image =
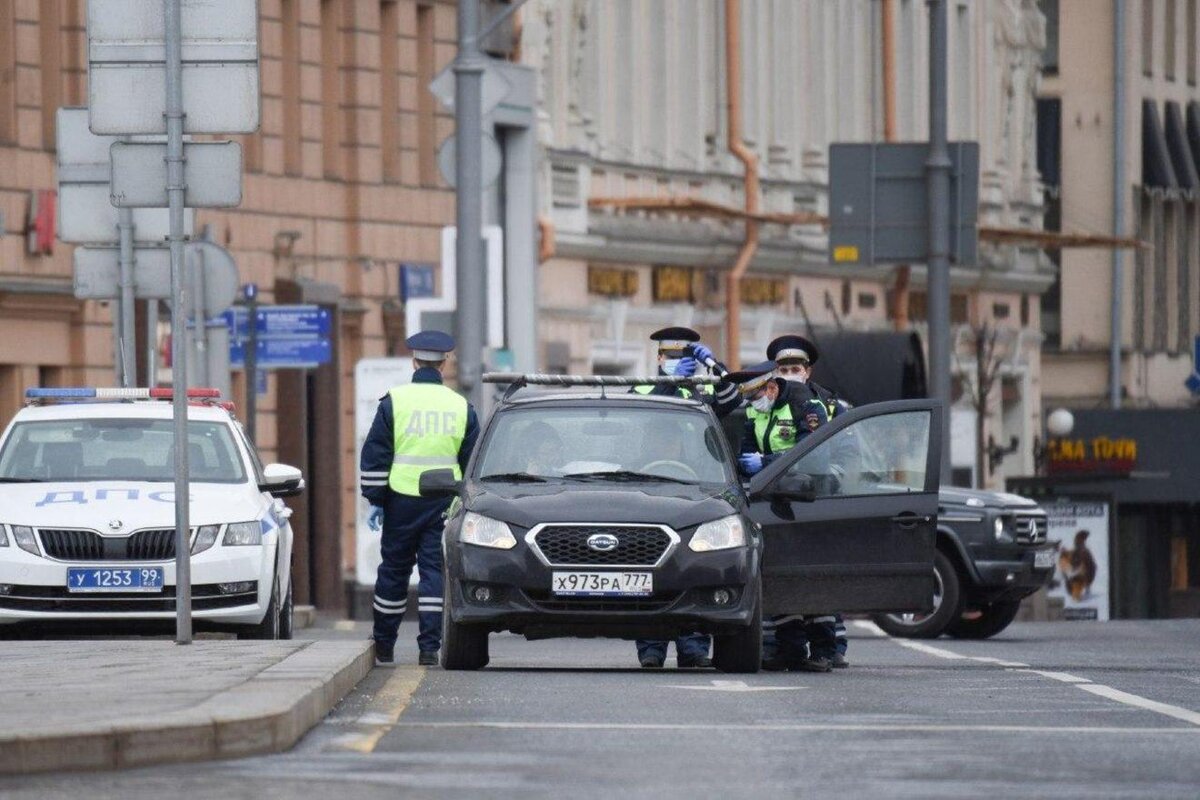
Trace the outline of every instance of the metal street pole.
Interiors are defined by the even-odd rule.
[[[244,359],[246,383],[246,402],[247,410],[246,433],[251,443],[256,445],[257,397],[257,332],[256,319],[258,286],[252,283],[246,285],[243,290],[246,302],[248,325]]]
[[[176,644],[190,644],[192,640],[190,554],[189,496],[186,377],[187,336],[186,321],[188,307],[185,295],[184,242],[184,205],[183,108],[181,42],[181,0],[164,0],[166,82],[167,174],[170,232],[168,237],[171,261],[172,394],[174,439],[174,470],[176,577]]]
[[[1125,181],[1125,118],[1126,108],[1125,65],[1126,29],[1124,0],[1115,0],[1113,7],[1114,21],[1114,74],[1113,78],[1114,94],[1113,111],[1114,145],[1113,166],[1113,237],[1125,237],[1125,204],[1127,187]],[[1110,351],[1109,384],[1110,406],[1114,409],[1120,409],[1122,401],[1122,362],[1124,267],[1124,251],[1118,247],[1112,250],[1110,313]]]
[[[457,342],[459,386],[469,401],[477,408],[482,405],[482,353],[484,341],[486,294],[482,224],[482,110],[481,86],[486,60],[479,50],[478,36],[480,11],[479,0],[458,0],[458,51],[453,67],[455,75],[456,157],[456,276],[458,297],[455,335]]]
[[[118,361],[120,368],[120,385],[127,388],[136,385],[136,366],[135,301],[134,282],[135,266],[133,208],[121,207],[118,212],[119,254],[119,289],[118,312],[120,331]]]
[[[941,481],[949,484],[951,471],[950,452],[950,405],[951,401],[950,350],[950,174],[952,163],[949,157],[947,122],[947,20],[944,0],[927,0],[930,19],[929,106],[929,156],[927,164],[929,215],[929,238],[927,271],[930,387],[932,396],[942,402],[942,428]]]

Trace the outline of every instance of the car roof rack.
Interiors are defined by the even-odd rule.
[[[608,387],[627,387],[647,385],[660,386],[692,387],[704,385],[714,385],[720,382],[721,378],[713,376],[625,376],[490,372],[483,375],[482,379],[483,383],[502,384],[510,384],[504,395],[505,400],[520,389],[529,386],[600,386],[602,396],[606,396],[604,390]]]

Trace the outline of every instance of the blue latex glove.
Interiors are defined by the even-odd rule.
[[[674,376],[681,377],[690,377],[694,375],[698,368],[698,362],[693,358],[685,357],[680,359],[678,364],[675,369]]]
[[[763,458],[762,454],[756,452],[754,453],[744,453],[740,455],[738,459],[739,467],[743,473],[751,476],[756,474],[763,469]]]
[[[693,357],[699,362],[703,364],[710,359],[715,361],[715,357],[713,351],[703,344],[695,343],[691,347]]]
[[[381,530],[384,516],[384,512],[382,508],[378,506],[372,506],[371,512],[368,518],[368,522],[369,528],[373,531],[377,531]]]

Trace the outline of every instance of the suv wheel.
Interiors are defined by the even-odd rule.
[[[280,619],[278,593],[278,581],[272,585],[271,598],[262,621],[256,625],[249,625],[237,631],[237,639],[242,640],[276,640],[280,638]]]
[[[872,617],[875,623],[888,634],[908,638],[938,638],[952,622],[960,618],[962,605],[961,580],[953,563],[941,550],[936,550],[934,559],[935,590],[932,609],[929,613],[877,614]]]
[[[453,621],[451,601],[450,580],[447,575],[444,589],[443,632],[441,652],[442,667],[447,670],[478,670],[489,663],[488,630],[482,627],[459,624]]]
[[[756,588],[756,599],[751,622],[745,629],[734,634],[714,636],[713,664],[716,669],[725,673],[733,673],[750,674],[759,672],[761,666],[762,650],[761,579]]]
[[[966,619],[960,618],[952,622],[947,628],[946,632],[953,637],[965,639],[985,639],[997,634],[1009,626],[1015,618],[1020,608],[1020,600],[1012,601],[996,602],[981,609],[981,616],[974,619]]]

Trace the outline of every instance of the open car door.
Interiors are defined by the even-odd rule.
[[[934,593],[934,557],[941,447],[940,404],[927,400],[907,400],[872,404],[849,411],[819,429],[756,475],[749,485],[750,517],[761,526],[764,539],[763,583],[764,614],[930,611]]]

